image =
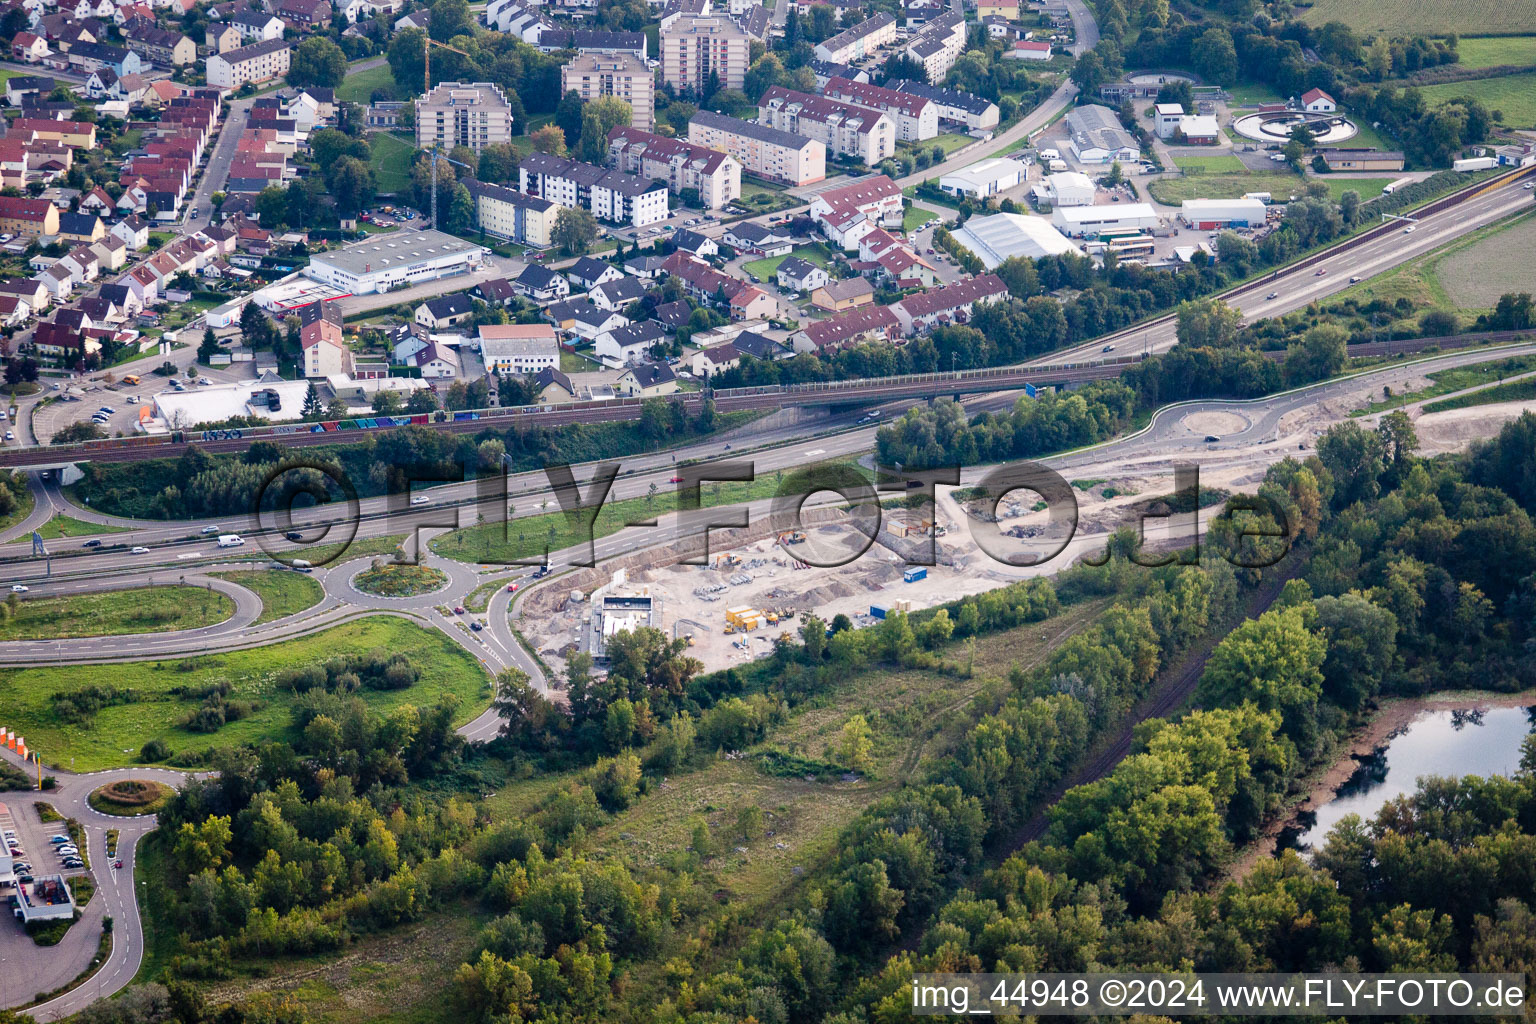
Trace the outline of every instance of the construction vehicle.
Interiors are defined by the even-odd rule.
[[[764,614],[764,618],[769,625],[777,625],[779,622],[779,617],[773,610],[767,610]]]
[[[780,535],[779,540],[781,544],[791,545],[805,542],[806,536],[803,531],[794,531]]]
[[[693,633],[687,633],[685,636],[687,646],[691,647],[695,646],[695,638]]]
[[[718,556],[715,561],[715,568],[720,569],[734,568],[741,565],[742,559],[733,553],[727,553]]]
[[[737,631],[734,625],[728,623],[722,631],[724,635],[732,635]]]

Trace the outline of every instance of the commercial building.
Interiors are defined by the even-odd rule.
[[[341,249],[313,254],[304,272],[309,276],[351,294],[371,294],[473,271],[480,267],[489,251],[485,248],[435,230],[420,230],[375,236]]]
[[[679,193],[686,189],[696,189],[704,206],[709,209],[719,209],[740,197],[742,163],[725,148],[668,138],[635,128],[617,127],[608,136],[609,160],[620,170],[643,178],[666,180],[670,192]]]
[[[205,63],[207,84],[222,89],[237,89],[248,83],[261,83],[287,75],[290,63],[292,46],[280,37],[209,56]]]
[[[1402,171],[1405,165],[1404,153],[1397,151],[1384,151],[1366,148],[1316,148],[1313,153],[1322,158],[1330,171]]]
[[[1194,199],[1183,201],[1180,216],[1189,226],[1199,229],[1208,230],[1226,227],[1250,227],[1264,224],[1267,217],[1267,207],[1260,199]]]
[[[266,374],[261,379],[230,385],[216,385],[179,392],[163,390],[153,398],[154,415],[174,430],[190,429],[204,423],[221,423],[238,416],[262,419],[275,423],[301,420],[304,400],[310,385],[307,380],[284,381],[273,374]]]
[[[661,32],[661,56],[663,80],[680,91],[703,94],[716,79],[720,88],[742,89],[749,61],[751,37],[734,22],[723,16],[682,16]]]
[[[830,79],[822,92],[826,96],[885,113],[890,116],[896,125],[898,137],[905,141],[920,141],[936,137],[938,133],[938,109],[936,104],[921,96],[839,78]]]
[[[1159,139],[1168,139],[1172,137],[1179,127],[1179,123],[1186,115],[1183,106],[1179,103],[1166,102],[1154,104],[1155,133]]]
[[[668,215],[667,187],[653,184],[652,179],[598,167],[578,161],[535,152],[523,161],[519,168],[520,190],[526,195],[539,197],[569,208],[584,208],[600,219],[642,226],[666,219]]]
[[[1159,218],[1152,205],[1144,203],[1125,203],[1112,205],[1058,206],[1052,213],[1052,225],[1068,237],[1095,237],[1107,232],[1136,231],[1150,231],[1159,225]]]
[[[846,64],[878,52],[881,48],[892,45],[896,40],[896,19],[889,13],[881,12],[866,20],[845,30],[815,46],[815,57],[819,60],[841,64]]]
[[[925,97],[936,104],[938,116],[941,125],[946,122],[961,125],[968,129],[985,131],[995,129],[999,122],[999,108],[995,103],[974,94],[909,80],[899,79],[886,82],[886,88]]]
[[[1106,164],[1116,161],[1127,162],[1136,160],[1140,154],[1139,144],[1134,136],[1122,127],[1115,112],[1100,104],[1090,104],[1073,109],[1067,114],[1066,121],[1069,137],[1069,144],[1074,155],[1080,162],[1092,164]]]
[[[487,234],[532,247],[543,248],[552,245],[552,232],[559,206],[549,200],[524,194],[503,186],[483,183],[471,178],[460,179],[476,203],[477,226]]]
[[[631,127],[649,132],[654,124],[654,74],[644,60],[628,53],[609,55],[582,53],[561,67],[561,96],[573,91],[585,102],[609,96],[622,100],[630,105],[632,112]]]
[[[438,147],[446,152],[457,146],[466,146],[477,152],[489,145],[509,142],[512,137],[512,112],[504,91],[492,83],[464,84],[446,81],[437,85],[416,103],[416,138],[418,148],[428,150]]]
[[[23,923],[73,919],[76,912],[76,907],[70,890],[65,878],[58,874],[38,876],[28,891],[25,887],[18,887],[16,911]]]
[[[1179,119],[1176,133],[1171,137],[1176,141],[1191,145],[1216,145],[1220,139],[1220,132],[1217,118],[1212,115],[1185,115]]]
[[[1092,179],[1080,172],[1057,172],[1048,175],[1032,189],[1037,200],[1058,207],[1090,206],[1094,203],[1097,189]]]
[[[1337,103],[1329,94],[1318,88],[1314,88],[1301,95],[1301,106],[1307,113],[1319,113],[1330,114],[1337,111]]]
[[[480,352],[488,374],[513,375],[535,374],[546,368],[559,369],[559,349],[555,329],[550,323],[535,324],[483,325],[479,328]]]
[[[689,142],[727,153],[739,163],[741,169],[765,180],[795,186],[810,184],[825,179],[826,146],[823,142],[766,125],[742,120],[706,110],[699,110],[689,122]]]
[[[1001,193],[1020,184],[1025,167],[1018,161],[999,158],[984,161],[941,176],[939,186],[942,191],[955,196],[984,199]]]
[[[774,85],[759,100],[759,121],[774,128],[822,142],[828,151],[835,156],[851,157],[871,166],[894,154],[896,131],[894,122],[887,114],[823,96],[815,96]]]
[[[955,240],[980,258],[986,269],[992,270],[1011,257],[1039,258],[1070,253],[1081,253],[1080,248],[1071,242],[1042,217],[1002,213],[986,217],[973,217],[952,234]]]

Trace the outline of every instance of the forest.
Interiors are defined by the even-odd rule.
[[[190,787],[165,811],[160,852],[181,944],[166,983],[229,977],[233,965],[284,953],[322,954],[451,906],[486,921],[443,993],[457,1014],[473,1021],[812,1022],[863,1024],[909,1018],[909,974],[924,970],[1402,970],[1526,970],[1536,967],[1530,882],[1536,863],[1536,740],[1514,779],[1429,780],[1367,822],[1345,817],[1311,862],[1291,851],[1233,875],[1235,857],[1382,696],[1416,696],[1468,678],[1510,692],[1536,685],[1536,414],[1527,414],[1462,457],[1418,458],[1411,422],[1394,412],[1374,431],[1351,422],[1328,431],[1312,454],[1273,465],[1259,489],[1292,552],[1267,570],[1234,569],[1228,556],[1265,544],[1235,505],[1209,529],[1200,560],[1148,569],[1133,563],[1134,535],[1115,535],[1107,560],[860,629],[812,620],[761,663],[709,675],[664,635],[643,629],[621,641],[606,679],[573,661],[567,705],[545,702],[513,673],[498,681],[505,736],[486,751],[460,747],[440,710],[375,717],[318,675],[294,717],[303,739],[225,753],[220,777]],[[1045,621],[1090,600],[1098,609],[1085,627],[980,690],[914,775],[849,819],[770,921],[740,918],[710,896],[726,831],[698,822],[685,846],[640,859],[591,838],[730,751],[749,750],[767,772],[786,755],[760,746],[775,722],[834,693],[852,674],[923,669],[963,679],[970,639]],[[1205,651],[1191,707],[1136,726],[1131,754],[1106,775],[1056,794],[1096,743],[1129,721],[1133,707],[1198,648]],[[485,820],[472,793],[512,769],[560,779],[516,819]],[[197,1015],[133,1016],[125,999],[94,1021],[205,1020]],[[869,735],[850,722],[836,757],[857,760]],[[730,832],[760,836],[764,821],[744,808]]]

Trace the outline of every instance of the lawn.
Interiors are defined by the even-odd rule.
[[[1423,408],[1424,413],[1430,413],[1497,403],[1517,401],[1528,401],[1536,397],[1536,376],[1497,385],[1466,395],[1427,404]]]
[[[42,538],[46,540],[126,532],[133,528],[99,524],[83,521],[70,516],[61,514],[53,517],[40,527],[37,531]]]
[[[1477,68],[1504,65],[1536,65],[1536,36],[1514,36],[1510,37],[1462,37],[1458,44],[1459,64],[1464,67]]]
[[[1448,0],[1316,0],[1305,12],[1304,19],[1313,26],[1321,26],[1330,21],[1342,21],[1361,32],[1385,32],[1396,38],[1418,34],[1435,35],[1450,33],[1483,32],[1514,33],[1536,31],[1536,5],[1529,0],[1467,0],[1453,3]]]
[[[1234,106],[1251,105],[1279,102],[1284,99],[1272,86],[1262,83],[1241,83],[1232,87],[1228,91],[1232,97],[1231,102]]]
[[[1491,112],[1498,112],[1500,123],[1513,128],[1527,129],[1536,124],[1536,73],[1525,74],[1434,85],[1421,89],[1426,99],[1432,105],[1465,96],[1480,100]]]
[[[201,627],[224,621],[234,613],[234,603],[228,596],[205,587],[178,585],[85,593],[63,597],[40,597],[16,601],[14,614],[0,624],[0,640],[30,640],[159,632]]]
[[[1211,155],[1177,155],[1173,157],[1176,166],[1188,175],[1203,174],[1240,174],[1247,173],[1248,169],[1238,157],[1228,154],[1213,154]]]
[[[562,349],[560,356],[560,370],[566,374],[596,371],[602,369],[601,364],[585,356],[578,353],[567,352]]]
[[[372,92],[383,91],[389,93],[391,99],[395,98],[395,84],[388,63],[376,67],[348,74],[335,92],[336,99],[365,105],[371,101]]]
[[[319,603],[324,595],[322,586],[310,575],[283,569],[266,569],[222,572],[211,575],[250,589],[260,597],[263,607],[255,624],[260,624],[300,612]]]
[[[910,233],[930,221],[938,218],[938,214],[932,211],[912,206],[907,206],[904,212],[902,228],[903,233]]]
[[[9,513],[0,515],[0,530],[5,530],[23,521],[32,514],[35,504],[35,499],[23,476],[19,472],[16,477],[16,484],[13,488],[9,488],[16,499],[16,507]]]
[[[833,268],[831,251],[822,244],[818,243],[813,245],[799,248],[786,256],[768,257],[744,264],[743,268],[747,273],[757,277],[761,281],[767,281],[772,278],[780,264],[791,255],[800,257],[831,272]]]
[[[941,148],[946,157],[977,140],[967,135],[951,133],[945,133],[931,139],[919,141],[905,141],[898,144],[898,149],[914,153],[919,151],[930,152],[936,146]]]
[[[393,194],[405,191],[410,186],[410,172],[416,150],[413,144],[389,133],[377,133],[371,137],[370,150],[370,164],[374,172],[379,194]]]
[[[425,708],[445,696],[459,701],[455,722],[467,721],[484,708],[489,696],[487,677],[474,657],[446,636],[395,616],[370,616],[307,637],[265,647],[181,660],[129,662],[98,670],[56,665],[0,671],[9,725],[27,738],[48,764],[66,764],[74,757],[77,771],[94,771],[132,763],[141,744],[152,738],[163,738],[176,754],[266,740],[293,740],[290,718],[294,695],[276,688],[277,676],[283,669],[317,663],[337,655],[365,653],[376,649],[405,654],[422,673],[415,685],[391,691],[360,690],[354,695],[380,714],[406,703]],[[134,694],[137,701],[100,708],[89,725],[61,721],[49,696],[74,690],[93,679]],[[229,701],[251,702],[249,714],[210,733],[193,732],[179,724],[202,704],[202,691],[225,682],[230,684]]]
[[[1286,172],[1265,174],[1246,173],[1240,174],[1199,174],[1182,177],[1163,177],[1152,182],[1146,187],[1154,199],[1167,205],[1177,205],[1186,199],[1207,198],[1218,199],[1237,198],[1250,191],[1268,191],[1280,202],[1291,194],[1303,192],[1304,182],[1293,174]]]

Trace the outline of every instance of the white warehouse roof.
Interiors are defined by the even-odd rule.
[[[1181,216],[1187,221],[1245,220],[1252,222],[1262,223],[1266,217],[1266,208],[1264,203],[1257,199],[1191,199],[1182,201]]]
[[[980,194],[984,196],[995,194],[1020,183],[1025,166],[1017,161],[1005,159],[991,159],[942,175],[939,186],[946,191],[958,190]]]
[[[1052,225],[1068,231],[1076,231],[1087,224],[1103,230],[1135,227],[1140,228],[1155,227],[1158,222],[1158,215],[1153,207],[1146,203],[1126,203],[1128,204],[1056,207],[1052,213]]]
[[[964,227],[952,233],[956,240],[979,257],[989,271],[1011,257],[1036,258],[1073,252],[1081,254],[1081,249],[1067,239],[1042,217],[1003,213],[968,220]]]

